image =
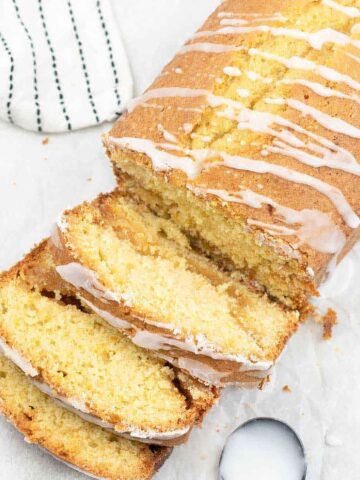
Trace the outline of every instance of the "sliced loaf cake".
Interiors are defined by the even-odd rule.
[[[119,118],[104,140],[107,151],[117,170],[130,176],[143,198],[155,197],[158,210],[173,218],[195,245],[228,269],[238,271],[250,282],[263,286],[269,294],[293,308],[308,309],[308,296],[316,294],[319,283],[360,237],[360,95],[360,5],[358,0],[245,0],[225,0],[167,66],[143,95],[132,102],[128,113]]]
[[[87,422],[76,415],[61,407],[53,400],[33,386],[20,369],[2,355],[0,355],[0,411],[25,437],[26,441],[36,444],[61,461],[78,470],[95,478],[111,480],[149,480],[166,459],[171,452],[171,448],[152,446],[118,437],[100,427]]]
[[[209,384],[219,385],[234,384],[260,385],[267,376],[289,337],[297,327],[299,320],[297,313],[287,311],[264,295],[248,288],[191,248],[187,239],[172,221],[157,217],[143,204],[135,202],[119,190],[111,194],[102,196],[91,204],[84,204],[63,214],[52,237],[52,249],[57,271],[64,280],[76,288],[80,299],[112,325],[127,333],[134,343],[149,350]]]
[[[52,265],[46,242],[41,245],[10,271],[1,275],[0,282],[0,345],[3,352],[26,373],[37,387],[83,418],[119,435],[149,443],[171,445],[185,441],[194,424],[198,423],[217,398],[217,392],[168,365],[162,360],[156,359],[135,345],[125,336],[110,326],[97,315],[85,308],[62,287],[60,278],[56,283],[56,275],[53,269],[47,279],[46,274]]]

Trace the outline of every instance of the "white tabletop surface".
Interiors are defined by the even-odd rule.
[[[331,283],[323,289],[323,303],[335,307],[339,313],[339,325],[335,328],[333,340],[322,341],[320,326],[310,322],[293,338],[279,363],[271,385],[263,392],[245,392],[233,389],[227,390],[218,406],[207,416],[202,429],[196,429],[188,443],[176,449],[171,457],[157,476],[157,480],[217,480],[216,470],[220,453],[227,435],[239,424],[255,416],[270,416],[280,418],[290,423],[300,434],[307,450],[309,469],[308,480],[359,480],[360,458],[358,451],[360,432],[360,244],[338,268]],[[50,136],[48,145],[42,145],[43,135],[28,132],[6,123],[0,123],[0,201],[2,212],[0,216],[0,269],[6,268],[16,261],[37,242],[47,235],[55,219],[64,208],[95,197],[97,193],[109,190],[114,186],[114,179],[108,162],[104,155],[99,136],[107,125],[77,132]],[[124,38],[136,84],[135,93],[140,93],[216,5],[219,0],[112,0]],[[69,480],[83,477],[48,456],[36,447],[25,443],[22,436],[4,420],[0,418],[0,480]],[[291,393],[282,392],[283,385],[289,385]]]

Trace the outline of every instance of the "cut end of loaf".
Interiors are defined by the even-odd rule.
[[[142,346],[152,349],[161,356],[185,368],[186,363],[206,360],[210,369],[222,365],[225,379],[227,370],[232,381],[231,369],[242,365],[244,373],[264,369],[263,378],[280,353],[288,338],[298,326],[298,314],[287,311],[262,294],[250,289],[221,270],[203,256],[193,250],[188,239],[172,221],[155,215],[143,203],[139,203],[117,191],[113,194],[102,196],[91,204],[86,204],[65,213],[64,217],[67,227],[59,230],[53,246],[59,273],[79,290],[83,296],[107,319],[106,312],[128,323],[128,335],[135,343],[143,341]]]
[[[9,273],[2,274],[0,292],[0,334],[2,341],[36,371],[35,379],[49,388],[67,405],[72,406],[102,422],[115,433],[149,442],[164,444],[174,444],[185,440],[193,425],[198,422],[218,397],[216,391],[188,379],[193,392],[187,392],[187,383],[184,379],[180,389],[176,371],[162,360],[153,358],[144,350],[137,347],[128,339],[82,305],[69,290],[51,290],[54,263],[50,272],[48,285],[46,273],[52,259],[46,242]],[[57,279],[57,287],[61,287],[62,281]]]

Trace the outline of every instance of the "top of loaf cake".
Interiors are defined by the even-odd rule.
[[[249,231],[264,233],[280,244],[290,246],[291,253],[307,259],[306,264],[317,271],[358,235],[360,222],[360,167],[358,160],[360,129],[360,0],[272,0],[267,2],[226,0],[221,5],[167,66],[143,96],[132,102],[128,113],[118,120],[104,141],[108,149],[127,158],[147,168],[178,188],[186,188],[189,194],[205,199],[207,203],[235,221],[246,221]]]

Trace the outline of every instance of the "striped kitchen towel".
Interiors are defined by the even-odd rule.
[[[0,0],[0,118],[30,130],[48,132],[55,132],[73,130],[111,120],[123,111],[132,94],[132,79],[127,59],[123,45],[109,0]]]

